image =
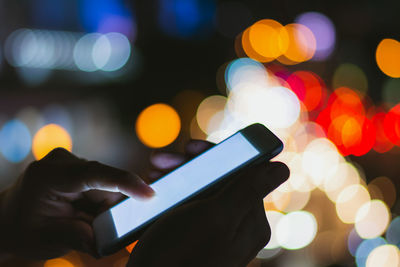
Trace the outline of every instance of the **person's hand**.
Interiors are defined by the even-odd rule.
[[[96,255],[92,225],[93,218],[99,213],[120,201],[126,196],[137,198],[147,198],[153,195],[153,190],[137,176],[119,169],[104,165],[98,162],[85,160],[77,157],[66,150],[59,148],[49,153],[45,158],[30,164],[15,185],[2,194],[0,222],[1,250],[25,257],[40,259],[46,259],[60,256],[73,249]]]
[[[214,195],[203,197],[175,209],[160,218],[141,236],[131,255],[128,267],[172,266],[177,267],[181,266],[202,267],[246,266],[267,243],[270,237],[270,230],[265,213],[262,199],[287,179],[289,175],[289,170],[285,164],[277,162],[269,163],[265,162],[244,171],[229,183],[225,185]],[[152,162],[161,174],[167,170],[175,168],[185,160],[184,156],[160,152],[153,155]],[[187,150],[189,157],[211,145],[197,141],[189,143]]]

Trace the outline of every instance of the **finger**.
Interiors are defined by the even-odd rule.
[[[178,153],[162,152],[155,152],[151,155],[150,160],[151,164],[153,165],[155,169],[162,171],[169,171],[176,168],[177,167],[184,163],[186,159],[184,155]]]
[[[187,157],[191,158],[197,155],[214,146],[215,144],[212,143],[207,141],[201,140],[192,140],[188,142],[185,147],[185,153],[187,156]]]
[[[154,196],[154,191],[138,176],[129,172],[105,165],[98,162],[92,161],[86,163],[87,167],[85,171],[82,172],[81,177],[82,191],[86,191],[95,189],[100,190],[114,192],[120,192],[128,196],[135,198],[146,198]]]

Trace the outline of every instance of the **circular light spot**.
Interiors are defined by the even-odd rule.
[[[328,17],[321,13],[315,12],[307,12],[298,16],[295,20],[296,23],[304,25],[310,29],[314,35],[316,42],[316,50],[313,59],[319,61],[327,59],[332,53],[334,49],[336,38],[335,28],[333,23]]]
[[[104,71],[114,71],[118,70],[124,66],[128,60],[131,52],[131,48],[130,43],[127,37],[122,34],[118,33],[107,33],[96,40],[92,52],[93,62],[96,67]]]
[[[368,87],[368,82],[367,77],[361,68],[356,65],[348,63],[344,63],[346,64],[342,64],[335,70],[333,78],[333,87],[334,89],[342,87],[347,87],[360,92],[364,95],[367,93]]]
[[[284,212],[289,212],[298,211],[302,209],[306,206],[310,199],[311,195],[310,191],[299,192],[299,191],[294,190],[290,192],[290,199],[287,205],[283,209]]]
[[[295,212],[289,213],[279,220],[277,227],[277,239],[279,243],[282,247],[290,250],[294,250],[303,248],[310,244],[313,240],[317,232],[317,223],[315,217],[311,213],[304,211],[297,211]]]
[[[154,104],[148,107],[141,112],[138,117],[136,123],[136,132],[139,139],[146,145],[150,147],[157,148],[167,146],[175,140],[179,134],[181,126],[180,118],[176,111],[170,106],[166,104],[160,103],[158,104]]]
[[[236,89],[229,94],[228,105],[229,111],[240,120],[244,121],[249,124],[257,122],[265,125],[270,129],[274,130],[275,129],[287,128],[294,124],[298,120],[300,113],[300,104],[298,99],[292,91],[284,87],[268,87],[268,88],[250,85],[248,86],[244,86]]]
[[[371,181],[369,185],[367,186],[372,186],[376,188],[380,191],[382,196],[380,199],[386,203],[389,207],[391,207],[395,204],[396,200],[396,187],[392,181],[392,180],[387,177],[381,176],[382,177],[378,177]]]
[[[70,151],[72,150],[72,140],[69,134],[65,129],[58,125],[54,124],[48,124],[41,128],[35,135],[33,139],[32,146],[32,151],[35,158],[39,160],[45,156],[51,151],[56,148],[60,147]]]
[[[356,251],[359,246],[363,241],[363,240],[365,240],[360,237],[355,229],[351,229],[353,230],[349,233],[347,243],[349,252],[354,258],[356,254]]]
[[[377,237],[383,234],[386,230],[389,224],[390,220],[390,214],[388,209],[386,205],[382,201],[378,200],[372,200],[362,205],[359,209],[356,214],[355,224],[355,228],[357,232],[361,237],[365,239],[369,239]]]
[[[338,217],[345,223],[352,223],[356,222],[356,214],[362,206],[370,201],[370,196],[366,188],[361,185],[350,185],[342,190],[337,199],[336,204],[336,209]]]
[[[400,44],[397,40],[391,39],[383,39],[379,44],[376,51],[376,59],[378,66],[382,72],[389,76],[393,78],[400,78]]]
[[[11,120],[4,124],[4,125],[0,132],[0,150],[4,157],[11,162],[15,163],[20,162],[25,159],[30,151],[31,147],[31,135],[27,127],[24,123],[19,120]]]
[[[397,104],[400,103],[400,79],[389,79],[384,82],[382,96],[384,102],[391,107],[392,107]]]
[[[396,267],[400,266],[400,253],[399,249],[395,246],[391,245],[384,245],[376,248],[370,253],[367,259],[366,263],[366,267]]]
[[[400,217],[396,217],[391,223],[388,228],[386,235],[387,240],[389,243],[397,246],[400,247]]]
[[[392,108],[386,115],[383,123],[384,131],[388,139],[394,144],[400,146],[400,130],[399,132],[400,126],[400,104],[398,104]]]
[[[345,188],[352,185],[357,185],[360,181],[360,177],[358,172],[353,165],[347,162],[342,162],[344,163],[339,163],[338,167],[335,171],[327,172],[327,176],[323,186],[325,192],[330,200],[334,202],[338,202],[338,197]]]
[[[326,174],[330,172],[334,172],[337,168],[339,163],[339,154],[334,144],[325,138],[318,138],[309,143],[306,147],[303,154],[302,161],[302,165],[304,172],[308,174],[311,178],[313,183],[317,186],[323,185],[327,176]]]
[[[265,247],[265,249],[275,249],[279,247],[279,244],[277,240],[277,226],[281,218],[283,218],[285,215],[283,213],[276,211],[266,211],[266,216],[268,220],[271,230],[271,235],[270,239],[268,243]]]
[[[387,244],[386,240],[380,237],[377,238],[364,240],[357,249],[356,254],[356,262],[358,267],[366,267],[366,262],[369,255],[374,249],[380,246],[385,245]]]
[[[88,72],[92,72],[98,70],[98,68],[94,62],[92,54],[93,54],[94,45],[98,42],[97,41],[102,35],[98,33],[91,33],[83,36],[78,40],[74,48],[73,55],[74,61],[76,65],[80,70]]]
[[[269,19],[265,19],[257,22],[250,27],[243,33],[242,40],[243,49],[248,56],[258,61],[263,62],[268,62],[273,60],[283,54],[288,48],[289,37],[284,27],[278,22],[274,20]]]
[[[65,259],[61,258],[57,258],[55,259],[48,260],[44,263],[44,267],[74,267],[74,265],[72,263]]]
[[[229,63],[225,71],[225,80],[228,90],[232,90],[242,84],[247,83],[262,85],[266,85],[268,81],[268,75],[266,70],[264,66],[260,63],[252,59],[246,58],[239,58]]]
[[[289,37],[288,47],[284,54],[283,54],[288,60],[293,62],[294,64],[303,62],[311,59],[314,55],[316,48],[316,41],[314,35],[311,30],[307,27],[301,24],[289,24],[285,26],[285,28]],[[284,60],[282,63],[286,63]]]
[[[197,122],[199,126],[205,133],[209,134],[214,131],[217,130],[219,125],[222,121],[224,117],[223,112],[227,101],[226,97],[218,95],[214,95],[206,98],[200,104],[197,110],[196,116]],[[219,114],[219,116],[215,116]]]

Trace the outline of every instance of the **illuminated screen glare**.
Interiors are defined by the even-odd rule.
[[[152,184],[152,188],[155,190],[156,194],[152,199],[145,201],[137,200],[130,198],[111,209],[111,212],[118,238],[147,222],[164,211],[178,204],[185,199],[218,180],[228,173],[252,159],[256,157],[260,153],[241,133],[237,133],[213,148],[202,154],[195,159],[189,162]]]

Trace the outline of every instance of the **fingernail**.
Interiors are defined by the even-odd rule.
[[[148,185],[144,182],[142,181],[139,185],[139,190],[141,194],[142,195],[147,198],[153,197],[155,195],[155,191]]]

